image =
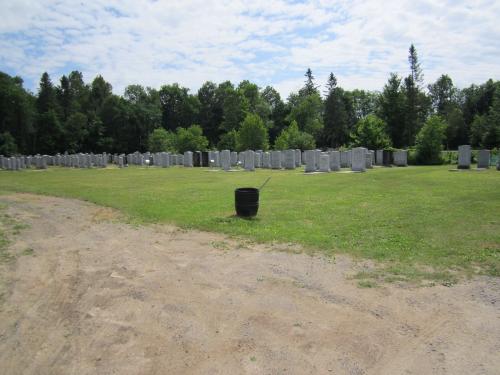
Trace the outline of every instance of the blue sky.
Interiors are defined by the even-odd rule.
[[[0,0],[0,71],[24,77],[26,87],[36,92],[40,75],[46,70],[56,84],[62,74],[75,70],[81,70],[87,83],[99,73],[112,84],[114,93],[121,94],[127,84],[139,84],[158,88],[164,84],[176,82],[195,91],[207,80],[218,82],[229,79],[235,83],[247,78],[263,87],[269,84],[277,88],[284,97],[301,87],[306,69],[311,68],[318,84],[324,85],[330,72],[334,72],[340,85],[347,89],[360,88],[380,91],[391,72],[408,75],[407,53],[410,44],[414,43],[419,54],[426,85],[446,72],[460,88],[490,79],[500,79],[500,1],[419,1],[415,0],[359,1],[287,1],[269,0],[241,1],[197,1],[126,1],[110,0],[80,1],[48,0],[38,1],[16,0]]]

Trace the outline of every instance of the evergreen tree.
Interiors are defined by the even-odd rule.
[[[328,81],[326,86],[328,91],[324,106],[324,127],[321,145],[331,147],[339,147],[347,143],[349,139],[350,126],[349,119],[349,114],[346,105],[345,91],[337,86],[337,80],[334,74],[330,73]]]
[[[299,96],[303,97],[315,94],[319,94],[318,89],[314,82],[314,77],[310,68],[308,68],[305,74],[306,79],[304,87],[300,90],[299,91]]]

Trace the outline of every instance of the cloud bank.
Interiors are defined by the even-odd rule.
[[[57,1],[0,0],[2,19],[0,26],[0,71],[24,77],[27,87],[36,92],[40,75],[46,70],[55,81],[72,70],[81,70],[87,82],[99,73],[113,85],[115,93],[121,94],[126,85],[135,83],[158,88],[164,84],[176,82],[195,91],[208,79],[218,83],[227,79],[237,83],[246,78],[262,86],[273,85],[285,97],[302,86],[306,69],[310,66],[319,84],[324,85],[330,71],[335,73],[341,86],[348,89],[358,88],[380,90],[391,72],[408,75],[407,51],[410,44],[415,43],[427,83],[431,83],[444,73],[449,74],[458,86],[463,87],[490,79],[500,79],[500,23],[500,1],[360,1],[356,0],[291,2],[278,0],[232,1],[155,1],[99,0],[87,2]]]

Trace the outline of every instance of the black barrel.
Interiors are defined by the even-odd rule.
[[[237,215],[241,217],[251,217],[256,216],[259,206],[259,189],[255,188],[239,188],[235,190],[235,207]]]

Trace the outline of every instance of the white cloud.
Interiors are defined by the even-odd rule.
[[[42,72],[47,70],[54,80],[74,69],[81,70],[88,81],[100,73],[112,84],[116,93],[121,93],[126,85],[136,83],[155,87],[175,81],[196,91],[206,79],[218,82],[229,79],[236,83],[248,78],[262,86],[272,84],[286,97],[291,90],[297,90],[303,83],[303,72],[310,66],[320,85],[324,83],[329,72],[333,71],[344,88],[381,89],[391,72],[407,75],[407,50],[412,41],[416,45],[427,82],[433,82],[441,73],[448,73],[459,86],[482,82],[489,78],[499,79],[500,35],[500,3],[493,1],[419,1],[399,0],[377,1],[347,0],[339,1],[315,0],[303,3],[275,0],[237,1],[156,1],[98,0],[89,2],[57,1],[0,0],[3,17],[0,26],[0,70],[23,76],[35,86]]]

